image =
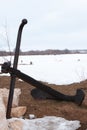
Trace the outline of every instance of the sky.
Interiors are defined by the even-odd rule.
[[[9,51],[8,42],[9,40],[10,50],[14,50],[16,43],[18,29],[22,19],[26,18],[28,21],[27,25],[24,26],[21,44],[21,49],[22,51],[35,50],[55,49],[87,49],[87,1],[85,0],[58,0],[9,0],[0,0],[0,47],[1,45],[0,50],[4,50]]]

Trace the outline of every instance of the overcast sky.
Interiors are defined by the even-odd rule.
[[[22,38],[21,47],[22,50],[36,50],[55,49],[87,49],[87,0],[0,0],[0,49],[2,49],[7,50],[8,48],[5,38],[6,36],[5,32],[7,31],[8,36],[11,49],[11,50],[15,48],[17,33],[19,25],[20,24],[22,19],[25,18],[28,20],[28,24],[24,27]],[[6,28],[7,25],[7,29]]]

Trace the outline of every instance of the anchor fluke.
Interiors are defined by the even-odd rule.
[[[75,103],[79,105],[79,107],[82,103],[85,97],[85,93],[81,90],[83,89],[77,89],[76,95],[75,98]]]
[[[48,93],[36,88],[35,88],[31,90],[31,94],[33,98],[43,100],[50,99],[60,101],[71,101],[75,103],[80,106],[82,103],[85,97],[85,94],[82,89],[77,89],[76,94],[72,96],[68,95],[61,95],[61,98],[60,96],[58,100],[58,96],[57,94],[57,99],[55,95],[54,96],[49,94],[50,93]]]

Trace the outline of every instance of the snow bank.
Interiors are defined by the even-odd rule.
[[[75,130],[79,128],[80,126],[80,122],[76,120],[77,121],[69,121],[63,118],[54,116],[46,116],[46,117],[29,120],[27,119],[23,120],[25,119],[20,119],[16,118],[8,119],[9,128],[12,129],[10,128],[14,126],[14,128],[12,130],[18,129],[19,130],[22,130],[17,127],[20,126],[20,128],[24,127],[23,128],[23,130]],[[15,124],[16,123],[16,126],[12,124]],[[17,124],[19,125],[17,126]]]

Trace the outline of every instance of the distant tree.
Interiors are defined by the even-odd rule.
[[[66,49],[64,50],[64,54],[70,54],[71,53],[70,50]]]

